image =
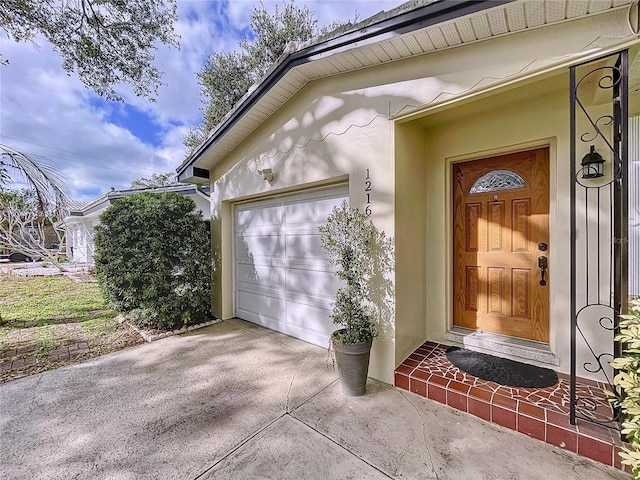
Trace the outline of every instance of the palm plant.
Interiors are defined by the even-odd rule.
[[[47,239],[47,232],[54,233],[59,245],[63,242],[65,233],[63,221],[69,201],[62,179],[50,165],[40,159],[36,160],[30,156],[0,143],[0,249],[11,251],[14,250],[33,258],[44,257],[63,271],[63,267],[58,262],[59,251],[48,248]],[[27,188],[17,189],[25,183]]]
[[[39,206],[44,210],[46,206],[54,205],[56,209],[61,210],[68,200],[63,181],[57,172],[48,164],[44,161],[35,159],[28,155],[4,144],[0,144],[0,191],[4,189],[10,182],[23,180],[30,187],[37,199]]]

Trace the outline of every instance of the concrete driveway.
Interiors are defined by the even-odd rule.
[[[631,478],[623,473],[393,387],[370,381],[367,396],[352,399],[342,395],[334,372],[327,364],[327,351],[241,321],[230,321],[112,354],[84,363],[0,385],[0,477],[4,479],[344,479],[404,478],[409,479],[564,479],[603,480]]]

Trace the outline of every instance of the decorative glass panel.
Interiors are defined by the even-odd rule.
[[[487,173],[476,180],[470,189],[470,193],[481,193],[494,191],[511,190],[525,188],[525,182],[519,175],[511,171],[505,170],[496,170]]]

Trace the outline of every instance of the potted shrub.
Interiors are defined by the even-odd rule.
[[[321,243],[327,257],[329,265],[335,269],[335,275],[344,283],[337,291],[330,315],[332,322],[340,328],[331,334],[330,347],[337,365],[343,392],[349,396],[357,396],[365,394],[370,352],[373,340],[378,336],[375,318],[380,309],[376,307],[373,297],[380,292],[380,287],[386,285],[384,267],[391,266],[390,255],[392,242],[372,224],[365,214],[349,207],[346,201],[334,208],[328,217],[325,225],[319,227]]]

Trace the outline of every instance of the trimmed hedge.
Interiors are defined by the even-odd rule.
[[[161,329],[171,329],[198,323],[209,318],[211,288],[210,284],[212,264],[210,243],[209,222],[204,220],[200,212],[194,212],[196,202],[178,193],[141,193],[116,200],[100,217],[100,223],[95,229],[95,273],[106,298],[113,308],[132,317],[137,323]]]

